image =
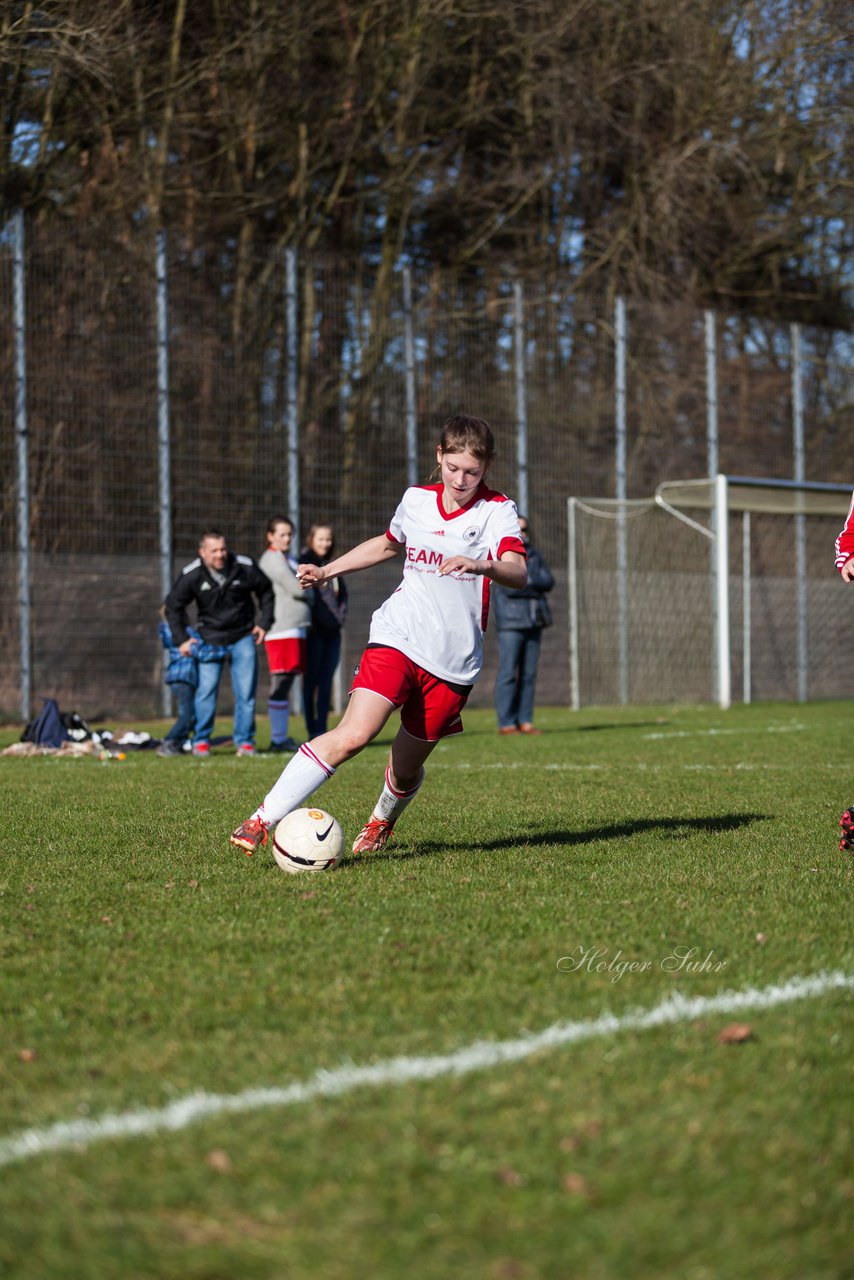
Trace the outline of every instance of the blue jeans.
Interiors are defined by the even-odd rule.
[[[225,663],[229,661],[231,668],[231,683],[234,696],[234,723],[233,738],[235,746],[254,745],[256,729],[255,718],[255,699],[258,677],[258,655],[254,637],[251,633],[227,646],[225,661],[199,661],[199,684],[195,695],[196,743],[209,742],[214,726],[217,694]]]
[[[495,703],[499,727],[503,728],[532,723],[535,687],[542,628],[534,627],[523,630],[498,629],[499,659],[494,691]]]
[[[312,630],[308,639],[307,668],[303,678],[303,693],[304,713],[308,737],[312,738],[327,731],[327,723],[331,702],[332,683],[339,659],[341,647],[341,631],[329,634]]]
[[[194,708],[196,691],[194,686],[184,681],[176,681],[170,685],[177,707],[177,717],[175,723],[166,734],[165,741],[181,744],[192,736],[195,722],[195,713]]]

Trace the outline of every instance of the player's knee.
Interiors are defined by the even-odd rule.
[[[341,724],[335,729],[336,747],[342,760],[351,758],[363,749],[371,739],[371,736],[359,728],[347,726]]]

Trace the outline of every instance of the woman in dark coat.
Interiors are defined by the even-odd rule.
[[[347,588],[343,578],[337,577],[315,589],[308,642],[307,665],[303,680],[304,715],[309,739],[326,732],[328,716],[331,704],[333,679],[339,662],[343,627],[347,612]],[[318,524],[310,527],[306,546],[301,553],[300,559],[302,563],[324,566],[333,558],[333,531],[330,525]]]

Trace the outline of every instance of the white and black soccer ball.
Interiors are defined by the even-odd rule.
[[[340,862],[344,852],[344,835],[341,827],[334,817],[321,809],[311,808],[300,808],[289,813],[276,827],[273,843],[273,856],[279,867],[288,873],[325,871],[333,868]]]

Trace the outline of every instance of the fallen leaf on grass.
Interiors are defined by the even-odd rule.
[[[510,1167],[502,1167],[497,1172],[498,1180],[506,1186],[513,1187],[521,1187],[524,1183],[524,1178],[518,1171]]]
[[[222,1149],[213,1149],[206,1157],[206,1164],[213,1170],[219,1173],[228,1173],[232,1171],[232,1162],[230,1157],[226,1151]]]
[[[25,1063],[30,1063],[36,1060],[37,1054],[37,1050],[30,1048],[24,1048],[19,1051],[18,1056],[21,1061]]]
[[[603,1131],[602,1121],[592,1120],[585,1123],[581,1129],[562,1138],[559,1144],[560,1150],[566,1153],[577,1151],[586,1145],[589,1141],[598,1137]]]
[[[589,1193],[589,1186],[587,1181],[580,1173],[574,1172],[570,1172],[563,1176],[562,1183],[563,1189],[569,1194],[586,1198]]]
[[[748,1024],[734,1023],[724,1028],[718,1035],[718,1042],[722,1044],[738,1044],[743,1043],[753,1038],[753,1034],[752,1027]]]

